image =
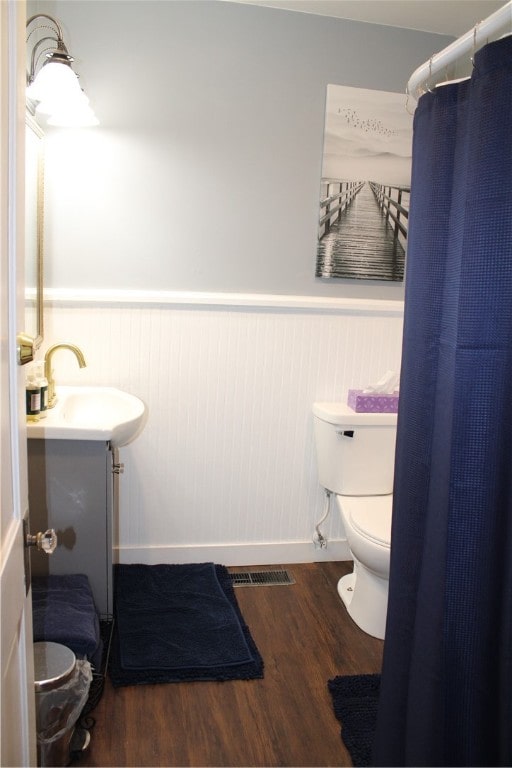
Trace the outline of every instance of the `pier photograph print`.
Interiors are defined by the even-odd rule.
[[[403,282],[407,239],[412,153],[412,130],[413,116],[406,110],[406,94],[362,89],[330,84],[327,89],[316,270],[315,277],[377,280]]]

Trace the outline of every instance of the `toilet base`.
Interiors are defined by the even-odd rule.
[[[342,577],[338,582],[337,589],[349,615],[359,628],[368,634],[379,639],[384,639],[386,622],[388,594],[388,581],[377,576],[355,560],[353,572]]]
[[[353,592],[355,581],[355,573],[353,572],[346,575],[339,580],[337,587],[337,589],[342,601],[347,609],[347,611],[353,597]]]

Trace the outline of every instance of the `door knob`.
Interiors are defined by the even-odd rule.
[[[35,348],[34,347],[34,338],[23,332],[17,334],[17,365],[24,365],[30,362],[34,359]]]
[[[52,554],[55,550],[57,546],[57,536],[54,529],[49,529],[44,532],[39,532],[34,535],[27,533],[26,536],[26,547],[35,546],[38,550],[43,551],[48,555]]]

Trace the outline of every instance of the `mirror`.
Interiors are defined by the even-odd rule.
[[[43,132],[31,115],[27,112],[25,130],[25,332],[34,338],[34,349],[38,348],[43,340],[43,265],[44,199]]]

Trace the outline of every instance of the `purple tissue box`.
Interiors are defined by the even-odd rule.
[[[399,395],[398,391],[388,394],[375,394],[365,393],[361,390],[353,390],[349,389],[347,403],[355,412],[362,413],[398,413],[398,405]]]

